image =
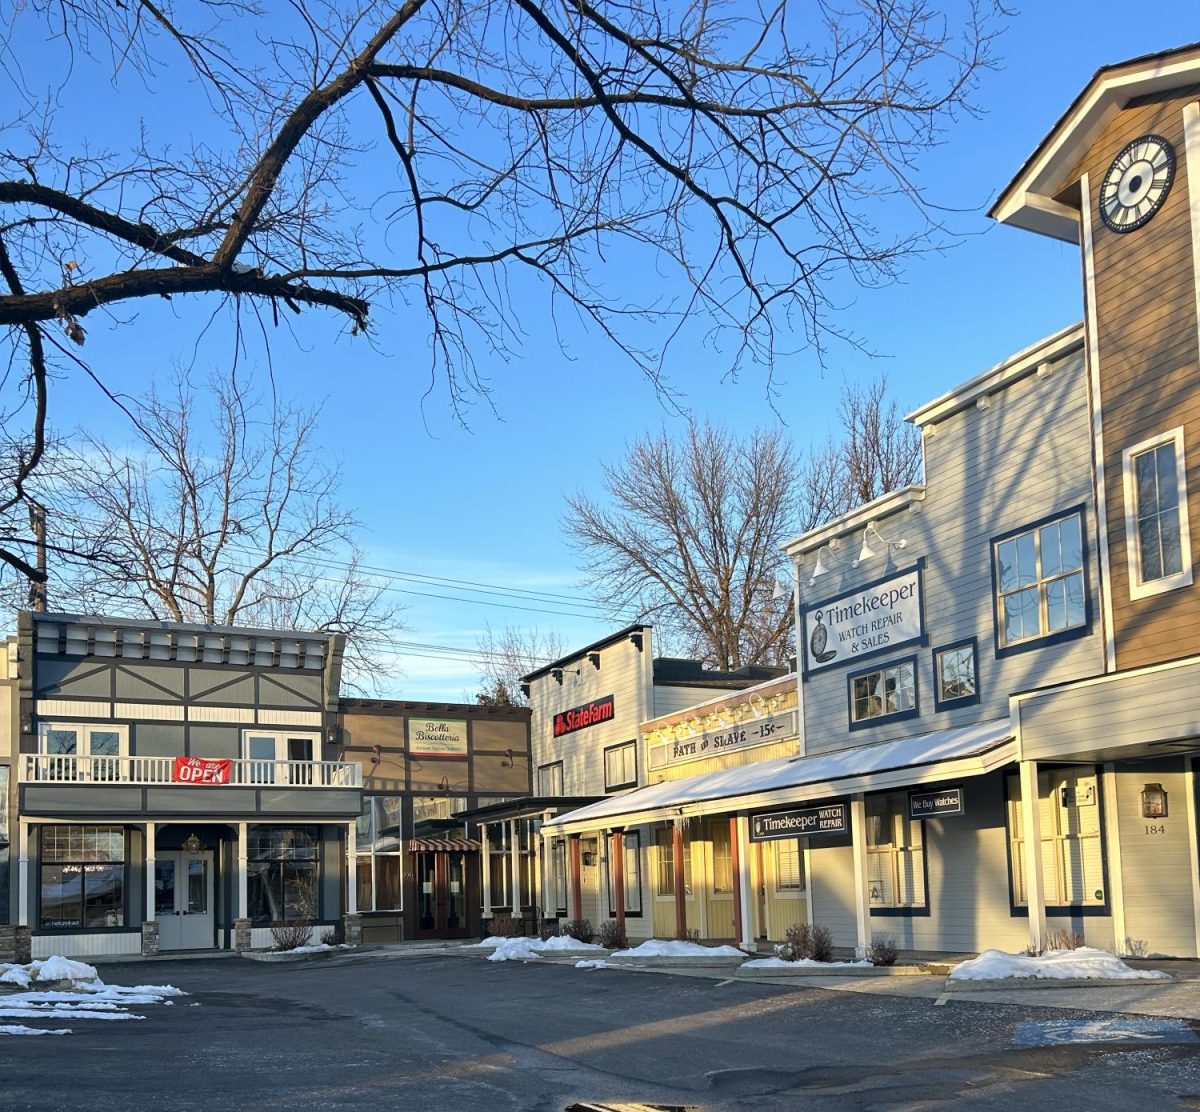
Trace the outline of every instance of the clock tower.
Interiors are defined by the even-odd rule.
[[[1200,542],[1200,44],[1101,68],[1003,192],[989,213],[1001,222],[1078,244],[1081,248],[1097,503],[1097,531],[1108,670],[1124,670],[1200,653],[1200,570],[1195,545]]]

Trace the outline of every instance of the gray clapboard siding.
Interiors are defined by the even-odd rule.
[[[1124,897],[1126,936],[1144,942],[1149,952],[1188,957],[1196,953],[1196,936],[1192,901],[1187,898],[1192,867],[1187,816],[1188,781],[1184,758],[1116,765],[1117,803]],[[1168,794],[1168,817],[1154,820],[1142,818],[1140,792],[1146,782],[1160,782]]]
[[[1169,740],[1200,735],[1200,716],[1197,712],[1195,692],[1200,681],[1200,661],[1134,674],[1117,674],[1083,686],[1027,696],[1020,700],[1020,738],[1022,755],[1032,759],[1046,759],[1090,753],[1101,747]]]
[[[812,673],[803,685],[807,752],[814,753],[903,737],[1008,715],[1008,693],[1102,671],[1099,576],[1091,492],[1090,428],[1083,354],[1079,349],[1061,358],[1048,376],[1031,375],[1008,386],[984,410],[972,406],[944,419],[926,440],[927,492],[919,513],[902,512],[879,522],[880,533],[890,540],[905,538],[906,548],[891,553],[892,568],[904,569],[925,558],[923,593],[929,646],[909,645],[862,661]],[[1081,504],[1085,506],[1084,522],[1091,630],[1079,639],[998,657],[996,653],[990,539]],[[851,731],[848,727],[848,676],[855,671],[915,656],[920,717]],[[933,650],[972,637],[977,639],[978,704],[940,712],[934,709]],[[835,555],[835,570],[809,589],[802,576],[803,605],[816,604],[884,576],[886,567],[880,556],[851,569],[861,536],[848,537]]]

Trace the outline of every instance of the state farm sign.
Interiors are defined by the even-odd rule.
[[[556,738],[593,725],[613,719],[615,712],[614,696],[610,695],[586,704],[555,714],[553,721],[553,734]]]
[[[207,759],[192,757],[175,757],[171,781],[178,783],[205,785],[225,785],[231,782],[232,763],[231,759]]]

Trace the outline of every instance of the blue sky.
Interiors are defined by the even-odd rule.
[[[621,459],[624,442],[649,429],[680,430],[684,420],[664,406],[636,369],[587,337],[573,337],[565,360],[534,310],[523,316],[529,337],[519,360],[479,364],[493,388],[496,413],[476,405],[467,430],[455,422],[439,390],[426,397],[427,361],[395,320],[382,325],[378,349],[302,321],[297,344],[275,344],[273,378],[280,392],[324,407],[318,436],[327,453],[341,463],[345,500],[359,512],[372,564],[389,570],[560,596],[537,601],[394,579],[409,607],[404,642],[473,649],[484,626],[531,625],[559,630],[569,645],[596,640],[613,624],[588,606],[574,556],[560,535],[564,493],[600,490],[603,463]],[[1029,3],[1013,16],[997,46],[1002,68],[985,75],[975,99],[985,114],[958,120],[919,168],[919,182],[944,204],[963,210],[949,219],[965,235],[951,250],[911,259],[897,284],[853,294],[838,322],[862,338],[878,357],[833,347],[825,367],[803,352],[780,367],[779,413],[798,446],[821,440],[831,430],[840,384],[887,371],[895,397],[909,410],[1082,315],[1077,248],[991,223],[983,212],[1099,66],[1200,39],[1194,0],[1169,0],[1120,19],[1105,18],[1106,4],[1071,2]],[[135,327],[92,318],[87,353],[107,380],[133,393],[192,351],[167,315],[147,313]],[[723,379],[724,364],[697,345],[677,351],[670,375],[693,411],[746,431],[775,421],[760,377],[748,372],[737,383]],[[425,657],[418,652],[398,651],[396,677],[388,694],[417,699],[469,698],[477,683],[470,663]],[[86,380],[60,382],[54,419],[61,430],[85,423],[119,439],[120,418]],[[251,353],[257,371],[267,370],[259,354]]]

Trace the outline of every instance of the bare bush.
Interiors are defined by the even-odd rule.
[[[620,950],[629,948],[629,941],[624,925],[614,919],[609,919],[601,923],[596,936],[598,944],[608,950]]]
[[[523,920],[507,912],[501,912],[493,915],[488,924],[488,932],[490,937],[507,938],[517,937],[523,934]]]
[[[595,936],[595,931],[590,920],[582,918],[580,919],[570,919],[561,925],[561,934],[586,944],[591,944]]]
[[[310,944],[312,938],[313,930],[311,923],[306,918],[292,921],[273,923],[270,927],[273,943],[272,949],[279,952],[291,951]]]
[[[829,929],[823,926],[805,923],[799,923],[788,927],[785,932],[785,941],[775,947],[776,956],[785,961],[813,960],[823,962],[830,962],[833,958],[833,948],[832,935]]]
[[[875,936],[867,950],[866,958],[875,966],[885,967],[895,965],[899,952],[893,940],[887,936]]]

